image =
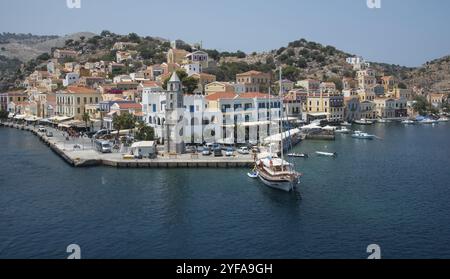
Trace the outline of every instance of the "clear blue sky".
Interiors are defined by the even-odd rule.
[[[99,32],[106,29],[123,35],[133,32],[143,35],[158,36],[171,39],[179,38],[189,42],[203,41],[204,47],[233,51],[240,49],[247,52],[276,49],[296,39],[303,38],[325,44],[331,45],[348,52],[364,56],[367,60],[411,66],[418,66],[430,60],[450,54],[450,0],[381,0],[381,9],[369,9],[364,0],[168,0],[81,0],[82,5],[81,9],[67,9],[66,0],[0,0],[0,32],[7,32],[62,35],[82,31]]]

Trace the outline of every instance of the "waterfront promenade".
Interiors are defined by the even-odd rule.
[[[38,131],[38,126],[15,124],[7,122],[1,124],[1,126],[18,129],[30,132],[36,136],[47,145],[53,151],[66,161],[70,165],[75,167],[106,166],[121,168],[245,168],[250,167],[254,162],[252,155],[243,155],[236,152],[234,156],[230,157],[225,157],[203,156],[200,154],[191,154],[173,155],[159,154],[156,159],[124,159],[124,155],[130,154],[125,150],[122,152],[115,152],[107,154],[103,154],[98,152],[94,149],[92,140],[86,137],[66,139],[62,131],[52,128],[46,127],[47,131],[52,133],[53,137],[47,137],[46,133]]]

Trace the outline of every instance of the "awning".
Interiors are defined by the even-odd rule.
[[[302,130],[315,129],[322,129],[322,127],[317,125],[318,124],[311,124],[309,125],[308,125],[301,127]]]
[[[323,130],[330,131],[334,131],[338,128],[331,126],[326,126],[322,128]]]
[[[28,116],[24,115],[17,115],[13,117],[15,118],[13,119],[22,120],[24,119]]]
[[[41,119],[42,119],[42,118],[34,116],[29,117],[25,118],[25,121],[37,121]]]
[[[269,121],[259,121],[257,122],[243,122],[241,125],[245,127],[256,126],[266,125],[270,125],[272,123]]]
[[[300,133],[300,129],[293,129],[288,131],[287,131],[281,134],[277,134],[266,138],[264,140],[265,143],[280,142],[282,138],[283,140],[289,137],[297,134]]]

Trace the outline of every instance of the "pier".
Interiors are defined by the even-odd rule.
[[[51,128],[45,127],[55,135],[47,138],[46,133],[39,132],[37,127],[11,123],[0,123],[0,126],[17,129],[29,132],[36,136],[56,154],[62,158],[65,162],[74,167],[81,167],[104,166],[119,168],[250,168],[254,163],[253,155],[245,155],[237,154],[232,157],[223,157],[203,156],[200,154],[188,154],[165,156],[160,155],[155,159],[124,159],[123,156],[127,153],[117,153],[103,154],[98,152],[93,149],[91,139],[80,139],[67,141],[61,134],[62,132]]]

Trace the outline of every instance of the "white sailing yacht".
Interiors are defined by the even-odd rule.
[[[257,159],[255,168],[259,179],[267,186],[272,188],[289,192],[293,190],[298,185],[301,174],[297,172],[292,164],[284,160],[284,148],[283,127],[283,123],[282,121],[284,113],[284,106],[282,98],[282,89],[281,85],[282,75],[280,66],[280,86],[281,110],[280,124],[281,144],[281,158],[271,152],[271,146],[270,148],[270,152],[265,154],[260,154]],[[269,91],[269,103],[271,103],[271,96]]]

